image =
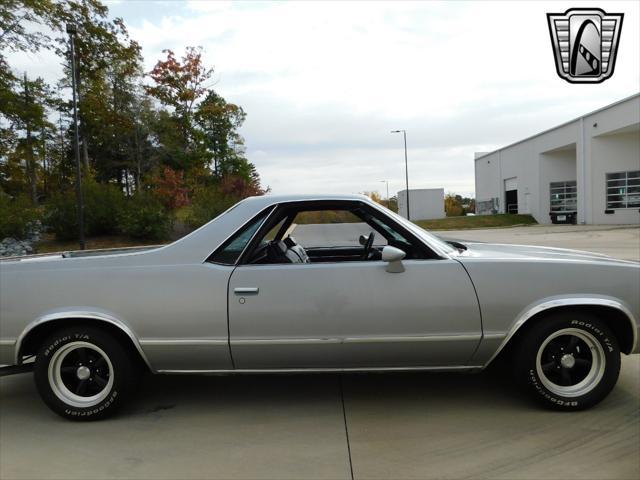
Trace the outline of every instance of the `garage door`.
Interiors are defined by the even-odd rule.
[[[505,191],[517,190],[517,177],[513,177],[504,180],[505,186]]]

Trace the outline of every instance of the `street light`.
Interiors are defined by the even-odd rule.
[[[76,191],[77,207],[79,230],[79,243],[81,251],[85,249],[84,226],[84,211],[80,160],[79,141],[79,133],[77,107],[76,95],[77,91],[76,76],[75,37],[77,33],[77,29],[74,24],[70,23],[66,25],[66,31],[69,35],[70,43],[70,59],[71,65],[72,87],[73,116],[74,128],[74,149],[76,165]]]
[[[409,199],[410,195],[409,194],[408,171],[407,149],[406,134],[406,130],[394,130],[390,133],[398,133],[403,132],[404,142],[405,164],[406,185],[407,197],[407,219],[410,220],[410,203]]]

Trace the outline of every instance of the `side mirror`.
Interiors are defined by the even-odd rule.
[[[406,256],[405,252],[395,247],[389,246],[385,246],[382,251],[382,260],[388,263],[386,271],[390,273],[401,273],[405,271],[405,269],[402,263],[402,259]]]

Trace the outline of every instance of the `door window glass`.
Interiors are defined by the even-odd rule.
[[[237,261],[242,252],[248,243],[263,223],[268,215],[268,211],[265,211],[244,226],[238,233],[228,240],[208,258],[209,262],[227,265],[234,265]]]

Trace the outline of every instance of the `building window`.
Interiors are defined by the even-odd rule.
[[[550,182],[550,209],[551,213],[558,213],[577,212],[577,192],[576,181],[563,181],[559,182]]]
[[[631,172],[610,173],[606,174],[607,198],[607,209],[640,208],[640,171],[629,171]]]

